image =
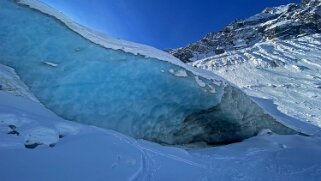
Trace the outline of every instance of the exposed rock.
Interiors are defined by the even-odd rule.
[[[277,38],[280,39],[287,39],[294,38],[321,32],[321,0],[304,0],[299,4],[295,4],[293,3],[272,8],[267,8],[260,13],[248,18],[244,20],[236,20],[228,25],[220,31],[210,33],[196,43],[190,44],[183,48],[165,50],[184,62],[189,62],[224,53],[226,51],[247,48],[259,42]]]

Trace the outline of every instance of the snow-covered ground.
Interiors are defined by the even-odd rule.
[[[307,134],[285,135],[278,135],[268,130],[262,130],[259,135],[234,144],[202,148],[171,147],[129,137],[114,131],[81,124],[62,119],[42,105],[29,90],[11,68],[0,65],[0,181],[15,180],[304,180],[321,180],[321,137],[320,128],[310,125],[285,114],[289,110],[301,110],[303,115],[309,115],[308,109],[300,107],[292,107],[291,100],[288,104],[291,108],[281,109],[284,113],[280,112],[272,102],[273,99],[280,106],[278,100],[263,96],[263,92],[250,86],[251,91],[246,91],[253,96],[253,100],[278,120]],[[272,69],[268,68],[279,64],[283,65],[281,57],[302,56],[303,65],[297,63],[290,66],[284,66],[292,72],[291,76],[301,80],[291,82],[287,79],[282,79],[288,72],[279,71],[264,75],[262,79],[253,79],[258,74],[240,74],[239,76],[253,76],[247,80],[251,83],[258,83],[271,77],[275,77],[280,85],[271,84],[271,88],[285,87],[296,92],[293,96],[299,96],[297,86],[285,83],[302,83],[302,98],[310,91],[312,96],[309,100],[316,101],[314,105],[320,105],[317,98],[319,93],[319,83],[315,90],[308,86],[310,81],[303,81],[310,77],[318,83],[319,64],[317,62],[319,57],[317,53],[319,41],[317,37],[312,37],[315,46],[309,44],[311,50],[315,49],[308,58],[304,58],[304,54],[300,51],[302,47],[300,42],[289,46],[284,46],[283,56],[279,56],[273,49],[258,46],[258,52],[254,53],[243,52],[228,56],[227,61],[223,60],[219,65],[229,64],[238,66],[247,64],[254,65],[252,69],[244,67],[241,72],[280,70],[278,68]],[[131,49],[131,43],[116,40],[101,36],[73,23],[48,7],[33,0],[21,0],[21,2],[56,17],[62,21],[70,28],[92,41],[108,48],[121,49],[133,53],[139,53],[171,62],[193,72],[200,77],[195,76],[195,82],[201,87],[206,86],[202,77],[210,77],[221,80],[218,76],[180,63],[169,55],[158,50],[153,50],[137,44]],[[186,70],[171,70],[166,72],[182,78],[187,76]],[[251,61],[243,61],[242,56],[253,57],[259,53],[263,58],[259,65],[254,62],[261,60],[256,57]],[[309,68],[315,70],[306,77],[293,76],[297,72],[309,72]],[[243,85],[241,79],[236,79],[231,75],[228,79],[238,85]],[[44,64],[53,68],[62,67],[56,63],[45,61]],[[211,66],[208,60],[201,60],[199,65]],[[224,72],[234,72],[225,68],[220,75],[225,76]],[[272,43],[265,46],[279,46],[281,45]],[[289,53],[285,54],[287,47],[290,47]],[[210,93],[215,93],[216,89],[210,89]],[[316,116],[308,116],[313,117],[320,116],[319,112],[315,112]],[[236,57],[234,61],[230,61],[230,57]],[[307,118],[317,124],[318,121]],[[277,61],[268,61],[264,64],[265,59]],[[292,50],[291,46],[299,47]],[[231,68],[234,66],[225,66]],[[276,72],[278,76],[274,76]]]
[[[296,39],[288,40],[275,40],[259,43],[250,48],[234,51],[230,51],[223,54],[210,57],[192,63],[194,66],[205,69],[210,70],[235,84],[251,96],[272,100],[280,111],[292,117],[294,117],[303,121],[307,121],[317,126],[321,126],[321,34],[315,34]]]
[[[21,180],[132,180],[321,180],[321,133],[316,133],[312,136],[291,135],[283,136],[272,133],[266,130],[257,136],[234,144],[209,148],[187,149],[164,146],[142,140],[136,140],[111,130],[88,126],[64,120],[47,109],[38,102],[31,99],[25,94],[27,89],[21,89],[24,94],[14,95],[6,90],[0,92],[0,180],[4,181]],[[14,85],[23,85],[12,71],[8,72],[2,67],[0,71],[1,75],[0,80],[11,76],[16,77],[10,81]]]

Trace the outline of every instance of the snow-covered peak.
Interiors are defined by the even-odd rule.
[[[221,54],[227,51],[236,50],[250,47],[258,43],[273,39],[289,39],[321,32],[321,11],[320,0],[313,0],[309,1],[304,1],[300,4],[289,3],[289,4],[271,8],[267,8],[260,13],[243,20],[237,20],[228,25],[220,31],[207,34],[204,38],[197,42],[178,49],[167,50],[172,54],[184,62],[189,62],[199,60],[211,56]]]
[[[278,6],[279,7],[268,8],[264,9],[261,14],[272,14],[272,15],[285,13],[289,11],[291,8],[292,7],[297,5],[293,3],[290,3],[290,4]]]

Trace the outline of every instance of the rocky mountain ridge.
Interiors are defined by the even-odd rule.
[[[277,39],[287,40],[321,32],[321,0],[304,0],[299,4],[291,3],[289,4],[271,8],[267,8],[260,13],[246,19],[234,21],[218,32],[213,32],[209,33],[203,38],[197,42],[190,44],[185,47],[176,49],[165,50],[184,62],[191,62],[212,56],[221,54],[227,51],[236,50],[247,48],[252,46],[259,42],[264,42],[268,40]]]

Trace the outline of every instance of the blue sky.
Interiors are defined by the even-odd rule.
[[[41,0],[58,9],[76,21],[84,25],[111,36],[140,43],[151,45],[160,49],[181,47],[198,40],[209,32],[218,31],[233,20],[248,17],[261,11],[266,7],[271,7],[292,2],[299,2],[299,0],[92,0],[88,1],[82,0]]]

